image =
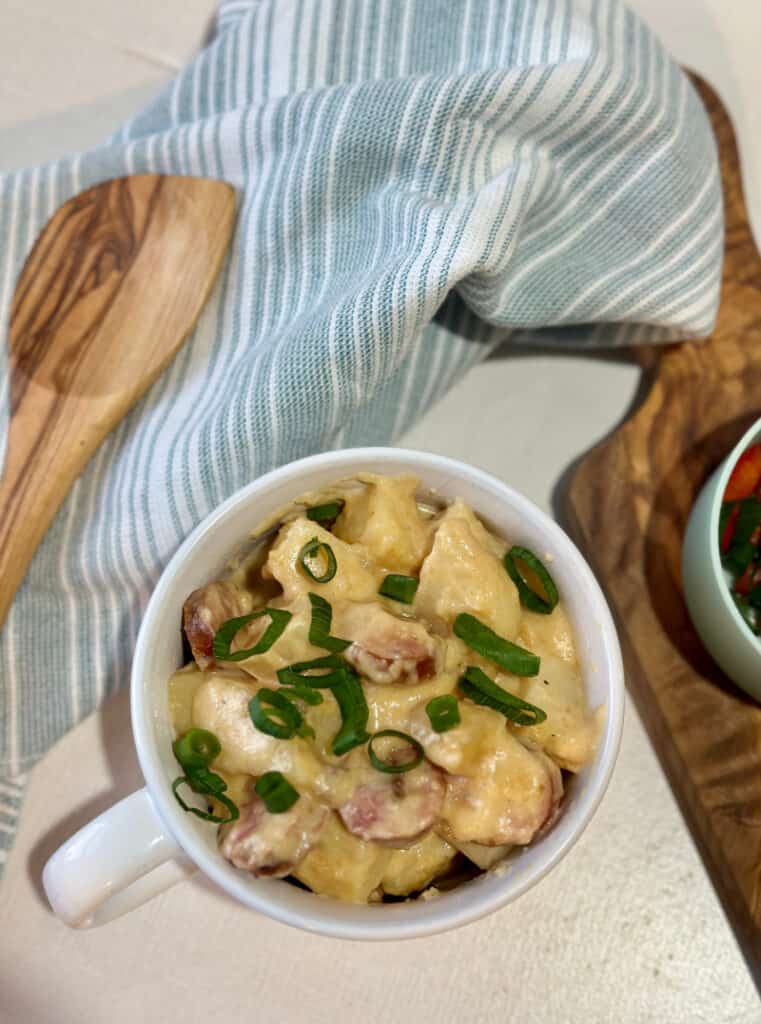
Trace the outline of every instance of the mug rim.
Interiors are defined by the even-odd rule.
[[[287,463],[251,481],[213,509],[184,540],[162,572],[144,612],[134,652],[131,675],[131,716],[134,742],[143,776],[160,820],[184,852],[202,872],[236,900],[275,919],[298,928],[333,937],[369,940],[420,937],[455,928],[483,917],[519,897],[549,873],[577,841],[593,817],[609,785],[621,741],[625,698],[624,673],[618,637],[607,602],[589,565],[563,529],[536,504],[492,474],[470,464],[444,456],[417,450],[384,446],[366,446],[324,452]],[[466,477],[538,522],[544,535],[556,541],[575,576],[582,577],[594,611],[606,661],[605,669],[607,708],[592,777],[586,782],[574,807],[575,820],[568,834],[545,859],[514,884],[506,871],[498,892],[476,895],[460,908],[447,907],[447,892],[425,905],[435,909],[425,921],[415,920],[414,909],[421,901],[395,905],[394,911],[411,910],[407,915],[384,916],[371,906],[358,908],[378,916],[364,924],[335,920],[330,909],[339,901],[325,898],[308,912],[296,912],[269,895],[272,885],[282,885],[282,880],[266,880],[259,891],[247,890],[245,897],[234,891],[227,873],[184,824],[182,811],[172,798],[151,726],[146,667],[153,621],[162,607],[177,572],[190,558],[199,541],[219,526],[233,510],[256,495],[291,482],[297,496],[299,478],[313,469],[360,471],[355,463],[385,458],[409,463],[408,472],[424,474],[425,468],[447,472],[455,479]]]

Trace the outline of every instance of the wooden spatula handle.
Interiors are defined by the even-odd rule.
[[[100,443],[168,365],[195,323],[219,271],[234,225],[235,194],[225,182],[142,174],[102,183],[66,203],[47,224],[26,262],[16,288],[10,324],[11,410],[6,456],[0,488],[0,626],[35,551],[66,494]]]
[[[13,425],[0,486],[0,625],[4,621],[16,591],[24,577],[32,557],[64,498],[100,441],[85,429],[77,431],[69,421],[65,433],[57,429],[59,417],[63,414],[69,419],[74,411],[70,402],[62,403],[59,398],[31,382],[13,415]]]

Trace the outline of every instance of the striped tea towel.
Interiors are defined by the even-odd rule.
[[[238,226],[229,259],[194,335],[141,403],[102,446],[64,504],[36,556],[0,637],[0,865],[13,840],[26,772],[54,740],[127,680],[141,612],[164,565],[190,529],[231,492],[279,463],[330,447],[392,441],[455,379],[513,331],[554,327],[553,340],[611,344],[704,336],[715,322],[722,248],[722,213],[714,141],[696,92],[646,28],[617,0],[225,0],[214,39],[160,96],[107,144],[91,153],[0,178],[0,319],[5,328],[15,279],[36,236],[53,211],[72,195],[106,178],[149,171],[225,178],[239,189]],[[2,373],[1,433],[7,423],[7,373]]]

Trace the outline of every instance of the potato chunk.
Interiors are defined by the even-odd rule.
[[[510,688],[524,699],[544,710],[547,715],[546,720],[537,725],[516,730],[528,741],[541,747],[561,768],[577,772],[594,756],[599,728],[598,718],[588,709],[583,681],[577,666],[553,655],[543,655],[538,677],[518,679],[512,676]]]
[[[404,896],[423,889],[448,869],[457,852],[451,845],[434,832],[429,832],[410,846],[393,851],[382,879],[381,886],[385,892],[394,895]]]
[[[350,834],[344,827],[335,814],[331,814],[323,828],[317,844],[310,850],[293,872],[296,877],[316,893],[333,897],[346,902],[365,903],[380,885],[392,852],[373,842],[366,842]]]
[[[418,481],[413,477],[390,478],[378,476],[368,476],[366,487],[358,492],[347,494],[345,507],[335,526],[335,534],[347,542],[361,544],[370,552],[377,564],[390,572],[412,574],[417,573],[430,544],[431,525],[420,515],[415,496]]]
[[[366,551],[360,547],[347,544],[314,522],[300,516],[283,526],[271,548],[263,572],[277,580],[284,590],[284,601],[289,604],[308,592],[318,590],[321,597],[330,602],[341,600],[361,601],[375,599],[380,581],[380,575]],[[330,546],[336,558],[337,570],[332,579],[325,583],[317,583],[306,574],[297,562],[301,549],[313,538]]]
[[[424,561],[420,576],[420,583],[414,604],[414,611],[432,621],[441,620],[451,625],[458,614],[466,612],[474,615],[506,639],[513,640],[518,632],[521,616],[521,611],[517,589],[494,553],[476,533],[472,524],[453,506],[444,515],[436,531],[431,552]]]

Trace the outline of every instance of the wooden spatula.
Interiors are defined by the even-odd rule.
[[[107,181],[69,200],[48,222],[24,265],[17,284],[11,314],[9,349],[11,381],[10,425],[0,493],[0,626],[4,621],[14,595],[43,536],[68,491],[101,442],[157,378],[190,333],[217,277],[234,224],[235,195],[226,183],[194,178],[141,175]]]

